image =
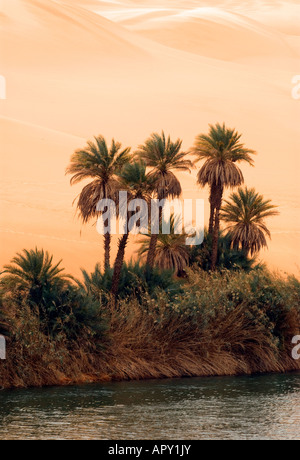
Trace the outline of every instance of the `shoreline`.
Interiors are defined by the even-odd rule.
[[[115,368],[114,370],[111,363],[102,361],[103,372],[92,368],[80,371],[77,367],[75,376],[75,369],[58,369],[53,363],[48,366],[40,367],[38,376],[30,372],[34,369],[27,369],[28,373],[31,374],[31,379],[28,374],[27,382],[18,376],[18,371],[15,370],[15,376],[10,373],[11,367],[11,363],[6,366],[10,375],[5,381],[0,377],[0,390],[12,390],[38,388],[77,386],[89,384],[98,384],[139,381],[192,378],[219,377],[247,377],[271,374],[287,374],[300,372],[300,360],[295,360],[288,355],[282,354],[272,366],[265,364],[265,369],[263,363],[257,363],[256,367],[240,357],[223,354],[222,357],[227,366],[230,361],[232,368],[227,371],[221,371],[220,364],[199,359],[191,362],[189,357],[190,365],[184,370],[180,371],[175,365],[173,369],[162,359],[161,363],[156,363],[156,370],[153,362],[142,362],[137,356],[136,360],[128,361],[124,366],[124,359],[122,370],[120,362],[114,362]],[[136,365],[137,359],[141,366],[140,372],[135,375],[132,370]],[[167,372],[162,369],[166,365],[169,371]],[[75,359],[70,355],[70,359],[75,363]],[[199,372],[195,372],[195,367],[199,368]],[[0,365],[0,376],[1,374],[1,368],[4,361]],[[94,360],[95,357],[88,357]],[[200,370],[202,366],[202,373]]]
[[[299,346],[297,339],[300,334],[299,283],[294,277],[283,279],[264,270],[245,272],[208,273],[196,271],[190,273],[189,283],[184,290],[173,293],[171,297],[161,290],[150,296],[148,292],[140,291],[134,296],[119,300],[117,307],[104,299],[83,305],[84,318],[74,316],[78,310],[67,311],[64,321],[59,318],[53,323],[45,322],[24,302],[19,306],[10,292],[2,300],[6,308],[3,312],[7,329],[6,348],[6,360],[0,361],[0,388],[19,388],[135,380],[193,377],[233,376],[300,371]],[[98,307],[93,315],[87,316],[89,306]],[[58,326],[51,334],[47,328],[51,323]],[[75,309],[78,296],[72,300]]]

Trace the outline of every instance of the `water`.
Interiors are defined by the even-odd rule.
[[[155,440],[239,439],[300,439],[300,373],[286,375],[269,375],[249,377],[228,377],[116,383],[39,389],[0,391],[0,439],[50,439]]]

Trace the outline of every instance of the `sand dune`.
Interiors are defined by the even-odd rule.
[[[224,60],[246,59],[250,57],[264,56],[265,59],[272,56],[281,57],[293,57],[291,51],[280,35],[254,21],[237,14],[230,13],[219,8],[205,7],[185,11],[167,16],[163,15],[155,18],[147,16],[143,21],[140,17],[126,22],[127,27],[159,42],[165,45],[206,56]]]
[[[260,64],[270,65],[270,61],[276,57],[277,65],[280,58],[296,59],[296,54],[282,30],[276,27],[277,23],[281,23],[279,14],[272,16],[278,19],[269,26],[263,21],[259,14],[254,14],[250,8],[253,18],[244,16],[239,10],[232,12],[225,8],[222,2],[210,2],[211,7],[202,2],[196,7],[195,2],[185,2],[185,9],[179,7],[179,1],[176,7],[171,8],[172,2],[167,4],[169,8],[164,8],[160,6],[154,7],[144,3],[134,7],[121,8],[119,4],[113,4],[109,7],[104,8],[101,14],[111,20],[120,24],[129,30],[138,32],[140,36],[146,37],[170,47],[206,56],[224,60],[236,60],[249,63],[249,58],[256,58],[261,57]],[[295,4],[295,12],[300,13],[299,7]],[[99,7],[90,7],[99,12]]]
[[[137,44],[128,33],[111,22],[82,8],[48,0],[11,0],[3,4],[1,18],[1,31],[5,38],[4,61],[13,66],[19,66],[23,65],[25,69],[37,69],[41,70],[45,67],[61,67],[66,71],[74,70],[74,67],[82,67],[89,64],[93,55],[95,65],[100,65],[103,58],[108,56],[120,59],[141,58],[143,53]]]
[[[173,0],[169,2],[72,0],[10,0],[2,3],[0,18],[1,62],[0,74],[5,75],[7,82],[7,100],[1,100],[0,223],[1,260],[4,264],[14,253],[24,247],[43,246],[55,253],[57,258],[63,258],[68,271],[78,273],[80,265],[90,268],[102,257],[101,239],[93,226],[83,228],[74,216],[72,202],[81,187],[71,188],[63,173],[74,149],[84,146],[87,139],[101,133],[108,139],[114,136],[125,145],[138,146],[151,132],[163,129],[174,137],[183,137],[185,150],[190,147],[196,134],[207,130],[208,124],[224,120],[244,133],[244,141],[259,152],[255,169],[243,168],[247,182],[272,199],[280,206],[281,216],[269,222],[274,235],[269,252],[261,255],[274,266],[295,271],[299,260],[300,238],[298,168],[300,103],[291,98],[291,77],[300,73],[298,51],[299,38],[293,16],[297,3],[291,6],[291,34],[287,35],[289,21],[287,13],[281,27],[263,21],[268,2],[260,2],[261,8],[251,9],[251,2],[215,1],[205,15],[194,8],[204,6],[204,2]],[[186,197],[207,198],[207,192],[197,189],[194,172],[191,176],[181,175]],[[283,2],[286,14],[291,2]]]

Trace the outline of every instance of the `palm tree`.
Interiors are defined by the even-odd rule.
[[[177,276],[179,274],[189,265],[189,249],[186,243],[187,233],[176,234],[175,230],[177,222],[173,214],[170,218],[170,233],[168,234],[159,233],[157,241],[155,260],[155,265],[162,270],[173,270]],[[151,240],[151,234],[149,231],[141,242],[141,246],[138,253],[141,256],[149,252],[149,248]]]
[[[244,183],[244,178],[242,172],[235,163],[244,161],[253,166],[253,161],[250,155],[257,153],[247,148],[240,142],[241,136],[236,130],[227,128],[225,124],[216,124],[215,126],[211,125],[208,135],[202,134],[197,137],[193,148],[192,153],[197,156],[197,161],[206,160],[198,173],[198,184],[205,188],[207,184],[210,188],[210,209],[209,232],[213,237],[211,267],[213,271],[216,267],[218,252],[218,242],[220,226],[220,220],[219,216],[225,187],[234,187],[239,186]]]
[[[151,168],[150,176],[155,178],[155,195],[158,200],[163,200],[169,198],[175,198],[180,196],[182,191],[180,183],[173,171],[190,171],[192,167],[192,162],[186,158],[187,153],[181,152],[182,142],[179,138],[176,142],[171,142],[170,135],[167,139],[163,131],[161,135],[154,133],[145,141],[144,145],[139,145],[136,155],[146,163],[147,167]],[[150,241],[147,259],[146,266],[152,269],[154,265],[157,241],[158,241],[158,234],[152,234]],[[162,210],[160,207],[160,223],[162,218]]]
[[[264,222],[265,218],[278,215],[277,206],[272,205],[270,200],[265,200],[263,196],[256,192],[254,188],[239,188],[237,192],[233,193],[230,197],[230,201],[225,200],[225,204],[220,213],[220,218],[228,224],[226,228],[227,232],[230,236],[232,241],[232,247],[237,249],[242,248],[248,256],[249,252],[252,255],[260,251],[263,247],[267,247],[267,243],[266,236],[271,238],[270,232]]]
[[[128,201],[138,199],[145,200],[149,207],[155,184],[155,178],[152,176],[146,173],[146,164],[141,161],[133,161],[135,162],[126,164],[119,175],[121,189],[127,192],[127,197]],[[128,241],[129,234],[128,227],[129,220],[133,213],[127,211],[127,227],[123,236],[119,239],[117,256],[115,260],[111,291],[112,294],[115,298],[118,294],[121,272],[124,260],[126,246]]]
[[[29,301],[37,306],[43,301],[45,292],[51,289],[61,289],[67,286],[71,277],[63,273],[64,269],[60,267],[61,261],[55,264],[53,262],[53,257],[47,251],[35,249],[36,250],[23,250],[23,254],[19,253],[13,258],[10,264],[4,266],[4,275],[1,279],[1,286],[8,290],[23,295],[28,295]]]
[[[72,155],[70,164],[66,171],[66,174],[74,174],[70,181],[72,186],[85,179],[93,179],[90,183],[84,187],[79,196],[77,204],[77,209],[84,224],[97,215],[97,205],[100,199],[115,199],[119,186],[117,175],[125,164],[130,161],[130,148],[122,149],[121,144],[113,139],[110,148],[108,148],[105,138],[101,135],[94,138],[95,142],[89,141],[84,149],[79,149]],[[104,266],[106,270],[110,265],[110,255],[111,235],[108,231],[104,237]]]
[[[93,272],[90,273],[83,269],[81,270],[82,272],[83,282],[77,279],[76,281],[79,287],[85,295],[90,296],[98,301],[102,304],[103,298],[103,294],[109,292],[111,285],[112,273],[112,269],[101,271],[101,266],[98,262],[95,267]]]
[[[1,292],[5,301],[5,293],[14,294],[14,305],[19,308],[24,306],[24,299],[34,314],[37,314],[40,322],[40,330],[44,333],[53,336],[63,332],[67,338],[75,339],[87,327],[97,335],[103,332],[103,325],[99,320],[99,303],[94,301],[89,295],[83,295],[72,282],[74,278],[69,275],[64,274],[64,269],[60,267],[61,261],[54,263],[53,258],[47,251],[35,249],[35,250],[25,250],[14,257],[9,265],[5,265],[3,275],[0,280]],[[2,299],[0,297],[0,310]]]

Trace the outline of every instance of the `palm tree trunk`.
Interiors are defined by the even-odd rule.
[[[104,236],[104,251],[105,255],[104,262],[104,267],[105,271],[109,269],[110,267],[110,251],[111,239],[111,235],[110,233],[106,233]]]
[[[215,204],[215,211],[214,226],[213,230],[212,251],[211,265],[211,269],[213,272],[216,268],[218,257],[218,245],[219,241],[220,221],[220,212],[222,204],[223,192],[224,190],[222,186],[218,186],[216,191]]]
[[[215,213],[216,209],[215,210],[216,192],[216,188],[217,188],[216,184],[211,185],[209,201],[210,203],[210,210],[209,229],[209,234],[212,235],[213,235],[214,222],[215,217]]]
[[[147,257],[146,266],[146,270],[149,269],[152,271],[155,263],[156,252],[156,248],[158,239],[158,234],[151,234],[150,242]],[[159,232],[162,224],[162,220],[163,212],[162,208],[159,208]],[[165,199],[165,197],[161,198],[159,199]]]
[[[104,269],[105,271],[110,268],[110,252],[111,238],[111,234],[109,233],[105,233],[104,238]],[[102,191],[104,200],[106,197],[107,199],[106,184],[107,183],[103,183],[102,188],[103,186],[103,191]],[[106,219],[103,223],[104,227],[107,227],[109,224],[108,219]]]
[[[158,239],[158,235],[156,234],[152,234],[150,239],[149,248],[147,256],[146,267],[147,268],[151,270],[153,269],[155,260],[156,252],[156,248]]]
[[[214,209],[211,205],[210,214],[209,225],[209,229],[208,231],[211,236],[213,234],[213,230],[215,214],[215,207]]]
[[[243,241],[242,244],[242,249],[245,254],[247,258],[249,257],[250,249],[248,241]]]
[[[113,275],[111,291],[112,295],[116,298],[118,293],[121,273],[122,268],[124,261],[125,251],[128,240],[129,234],[128,232],[122,236],[119,241],[118,245],[119,247],[114,266],[114,270]]]

